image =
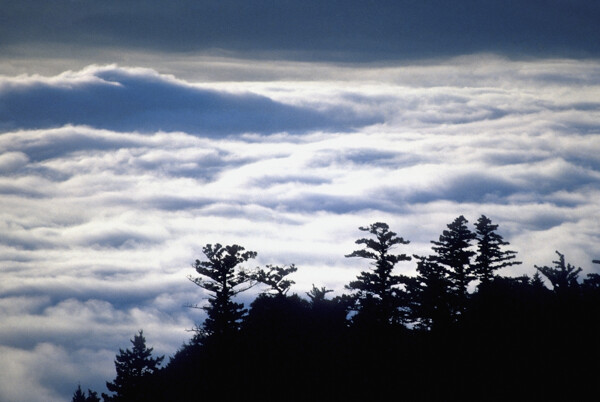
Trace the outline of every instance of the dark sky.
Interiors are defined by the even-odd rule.
[[[285,58],[311,60],[371,61],[440,57],[485,52],[498,53],[514,57],[596,57],[600,55],[600,2],[576,0],[530,0],[526,1],[498,0],[425,1],[391,0],[368,1],[362,0],[247,1],[237,0],[200,1],[116,0],[95,1],[87,0],[59,0],[53,1],[24,0],[16,2],[3,2],[0,14],[0,47],[4,52],[35,48],[47,50],[58,44],[74,53],[83,48],[105,47],[143,51],[191,52],[214,50],[223,50],[237,55],[250,54],[254,57]]]

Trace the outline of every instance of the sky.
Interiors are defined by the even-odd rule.
[[[113,358],[141,328],[156,353],[171,356],[192,334],[188,331],[203,320],[203,311],[185,307],[205,302],[206,295],[187,278],[206,243],[239,244],[259,254],[245,266],[297,265],[292,291],[302,295],[314,285],[334,289],[336,296],[368,263],[343,257],[357,247],[353,242],[364,234],[357,228],[382,220],[411,243],[398,249],[401,253],[429,255],[431,244],[453,219],[463,214],[472,225],[482,213],[492,219],[523,263],[500,272],[506,276],[533,275],[536,265],[551,265],[557,249],[586,274],[600,271],[591,261],[600,258],[600,24],[600,3],[589,1],[276,1],[241,1],[25,0],[0,4],[0,401],[69,401],[78,384],[105,393],[104,382],[115,377]],[[415,262],[399,263],[397,273],[415,274]]]

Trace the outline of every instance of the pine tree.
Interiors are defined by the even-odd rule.
[[[81,387],[82,386],[78,385],[77,389],[74,394],[72,398],[72,402],[86,402],[86,398],[84,393],[82,392]]]
[[[540,271],[536,271],[533,276],[529,281],[529,283],[532,287],[533,289],[540,290],[547,290],[543,282],[543,280],[539,272]]]
[[[594,273],[588,273],[586,277],[583,281],[583,284],[587,289],[596,291],[600,289],[600,274]]]
[[[476,226],[477,253],[472,271],[476,278],[479,279],[484,286],[489,283],[494,276],[495,271],[509,266],[521,264],[521,261],[514,261],[517,252],[509,250],[502,250],[501,247],[510,244],[504,240],[497,232],[498,224],[492,224],[492,221],[483,214],[478,220]]]
[[[152,375],[158,371],[164,356],[153,358],[152,355],[153,348],[147,348],[145,339],[142,329],[131,341],[133,348],[124,350],[120,349],[115,361],[116,371],[117,375],[114,381],[106,383],[107,389],[115,395],[110,396],[103,393],[102,396],[105,402],[112,401],[116,402],[127,401],[146,401],[151,399],[147,392],[145,381]]]
[[[326,287],[317,288],[313,283],[312,285],[312,289],[308,292],[306,292],[306,294],[309,298],[313,306],[326,301],[326,294],[334,291],[331,289],[326,289]]]
[[[88,389],[88,395],[86,398],[86,402],[101,402],[97,392]]]
[[[444,267],[452,284],[452,292],[456,299],[457,307],[457,311],[461,312],[464,310],[468,296],[467,290],[470,282],[475,279],[471,262],[471,257],[475,256],[475,252],[470,249],[472,240],[477,236],[467,226],[468,221],[461,215],[451,223],[447,225],[448,229],[443,231],[439,238],[439,241],[430,241],[436,246],[432,248],[435,254],[430,257],[432,261]]]
[[[557,251],[554,252],[559,256],[559,260],[553,261],[554,267],[543,266],[541,267],[536,266],[534,267],[550,281],[556,294],[560,295],[564,295],[568,293],[572,293],[572,291],[579,288],[578,278],[579,274],[582,270],[582,268],[577,268],[570,264],[565,264],[565,260],[564,255]]]
[[[414,256],[417,261],[417,276],[412,280],[408,282],[407,290],[411,297],[413,318],[417,328],[435,330],[446,328],[452,321],[451,285],[448,270],[428,257]]]
[[[360,227],[359,230],[368,232],[376,238],[363,238],[356,240],[355,244],[364,244],[365,248],[353,252],[345,257],[358,257],[373,260],[373,268],[369,271],[362,271],[356,280],[349,283],[345,288],[355,292],[354,297],[358,310],[354,322],[364,320],[378,324],[398,323],[405,320],[400,307],[406,304],[403,289],[399,287],[404,283],[404,277],[392,274],[392,270],[399,261],[411,261],[411,257],[404,254],[392,254],[393,247],[398,244],[409,244],[409,242],[400,237],[394,232],[389,230],[389,226],[385,223],[378,222],[366,227]]]
[[[208,316],[204,323],[203,328],[197,330],[200,338],[214,335],[223,338],[235,333],[239,330],[241,320],[247,311],[242,304],[233,301],[233,297],[253,286],[253,275],[241,268],[237,268],[239,264],[256,257],[257,253],[253,251],[247,251],[239,245],[223,246],[218,243],[214,245],[209,244],[202,248],[208,261],[196,260],[194,267],[202,277],[188,278],[195,284],[209,292],[209,305],[203,307]]]
[[[72,401],[73,402],[100,402],[100,398],[98,396],[97,392],[91,391],[93,390],[88,389],[87,396],[85,394],[81,389],[81,385],[78,385],[78,387],[73,396]]]
[[[286,295],[290,288],[295,282],[285,277],[297,271],[297,267],[293,264],[288,267],[281,267],[267,264],[266,269],[258,269],[256,273],[252,274],[251,278],[255,281],[266,285],[270,288],[264,293],[273,294],[277,296],[282,297]]]

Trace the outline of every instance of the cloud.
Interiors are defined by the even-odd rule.
[[[526,2],[507,5],[501,1],[464,1],[460,6],[437,0],[419,2],[383,0],[375,5],[356,0],[343,2],[308,0],[302,3],[257,1],[250,3],[241,1],[199,2],[187,0],[167,5],[159,1],[80,1],[58,0],[50,4],[37,0],[29,0],[7,5],[4,9],[5,21],[0,30],[6,50],[19,54],[18,49],[38,49],[38,55],[54,50],[53,54],[73,52],[84,53],[108,47],[117,47],[126,51],[192,52],[209,50],[245,54],[313,60],[389,60],[442,57],[483,52],[502,52],[513,55],[576,56],[597,56],[600,48],[595,38],[600,36],[596,22],[600,13],[599,5],[588,1],[572,1]]]
[[[532,274],[533,264],[549,264],[556,248],[587,273],[598,269],[589,262],[597,256],[600,185],[600,111],[595,104],[600,83],[598,62],[563,60],[521,62],[475,56],[434,65],[379,67],[304,65],[320,74],[290,73],[297,65],[270,63],[270,73],[281,67],[282,81],[208,82],[185,81],[142,68],[91,67],[50,77],[26,76],[1,78],[0,92],[8,101],[18,94],[32,100],[29,117],[52,103],[39,97],[43,93],[53,96],[60,108],[47,128],[40,117],[33,125],[17,115],[0,136],[0,316],[0,344],[11,374],[0,382],[0,400],[69,399],[78,384],[99,391],[114,374],[113,357],[140,328],[158,353],[170,355],[191,335],[186,330],[203,321],[203,311],[185,308],[185,304],[203,303],[206,295],[186,278],[205,243],[240,244],[259,253],[247,266],[294,263],[299,267],[292,290],[302,295],[313,283],[343,293],[343,286],[365,268],[365,262],[343,257],[355,249],[360,227],[381,220],[412,243],[402,247],[406,253],[429,254],[431,243],[457,215],[464,214],[472,224],[482,213],[492,218],[524,264],[504,271],[508,275]],[[205,112],[218,114],[227,105],[239,105],[242,116],[258,104],[279,116],[276,124],[252,132],[228,122],[209,136],[185,127],[197,116],[182,122],[179,107],[203,104],[209,98],[220,105]],[[279,113],[287,109],[304,128],[293,133]],[[101,116],[115,117],[117,105],[128,114],[119,121],[104,121]],[[168,105],[145,99],[149,92],[162,94]],[[20,397],[12,392],[11,383],[32,389]],[[59,362],[61,370],[43,374],[52,361]],[[400,266],[401,273],[414,274],[413,262]],[[299,122],[305,113],[325,119]],[[98,93],[115,104],[98,102]],[[161,128],[182,124],[175,132]],[[362,124],[375,115],[377,124]],[[147,116],[144,107],[161,117]],[[229,67],[244,70],[244,62]]]
[[[151,70],[118,68],[114,66],[101,67],[90,67],[76,73],[67,73],[52,78],[30,77],[21,77],[15,80],[6,79],[0,83],[0,120],[5,131],[21,128],[27,129],[60,127],[68,124],[85,125],[116,131],[138,131],[143,132],[176,131],[213,136],[250,132],[272,133],[277,132],[302,132],[310,130],[346,130],[356,126],[362,126],[382,121],[378,116],[359,116],[349,111],[339,110],[335,113],[326,113],[308,108],[282,104],[263,96],[247,92],[239,93],[220,92],[191,85],[168,76],[162,76]],[[76,143],[69,145],[75,149],[85,144]]]
[[[19,152],[8,152],[0,155],[0,171],[3,175],[14,171],[26,165],[29,159],[25,153]]]

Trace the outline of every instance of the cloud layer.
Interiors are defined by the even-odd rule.
[[[0,78],[0,233],[0,366],[9,368],[0,378],[0,400],[68,400],[77,385],[102,391],[106,380],[112,379],[114,354],[141,328],[158,353],[170,355],[190,334],[184,331],[202,320],[202,311],[186,309],[185,304],[201,303],[204,296],[187,278],[205,243],[237,243],[260,253],[252,265],[295,263],[299,268],[293,290],[301,294],[313,283],[340,291],[365,265],[342,257],[354,249],[359,226],[383,220],[410,242],[404,252],[426,254],[447,223],[462,213],[472,222],[482,213],[492,218],[524,264],[505,274],[533,273],[533,264],[550,265],[556,249],[566,254],[567,260],[592,272],[591,260],[598,257],[600,194],[600,64],[565,60],[518,62],[473,57],[429,66],[384,67],[377,69],[344,67],[334,77],[329,66],[313,66],[326,78],[261,82],[191,82],[146,69],[95,66],[51,77],[21,76]],[[412,263],[404,263],[398,269],[409,274],[415,271]],[[290,65],[270,65],[271,71],[283,71]],[[26,389],[29,394],[15,394],[14,389]]]
[[[114,46],[128,50],[182,52],[216,50],[258,55],[295,57],[306,60],[352,60],[411,59],[427,57],[444,57],[482,52],[500,52],[513,55],[571,56],[598,56],[600,47],[598,43],[600,8],[597,3],[583,0],[563,0],[516,2],[463,0],[460,5],[438,0],[413,1],[379,0],[376,4],[357,0],[336,1],[306,0],[302,2],[288,1],[202,1],[184,0],[170,3],[154,0],[139,1],[107,0],[100,2],[89,0],[56,0],[51,3],[38,0],[24,0],[3,5],[4,17],[0,32],[5,51],[17,54],[25,46],[39,54],[50,53],[58,48],[66,53]]]
[[[146,69],[120,69],[110,65],[109,67],[92,67],[76,73],[69,72],[53,78],[35,77],[0,81],[0,121],[4,131],[16,128],[24,129],[58,127],[68,124],[85,125],[117,131],[139,131],[143,132],[176,131],[213,136],[247,132],[259,132],[266,134],[277,132],[303,132],[309,130],[347,130],[354,126],[361,126],[382,121],[374,116],[357,116],[350,110],[314,110],[305,107],[281,104],[266,97],[246,92],[234,93],[201,88]]]

